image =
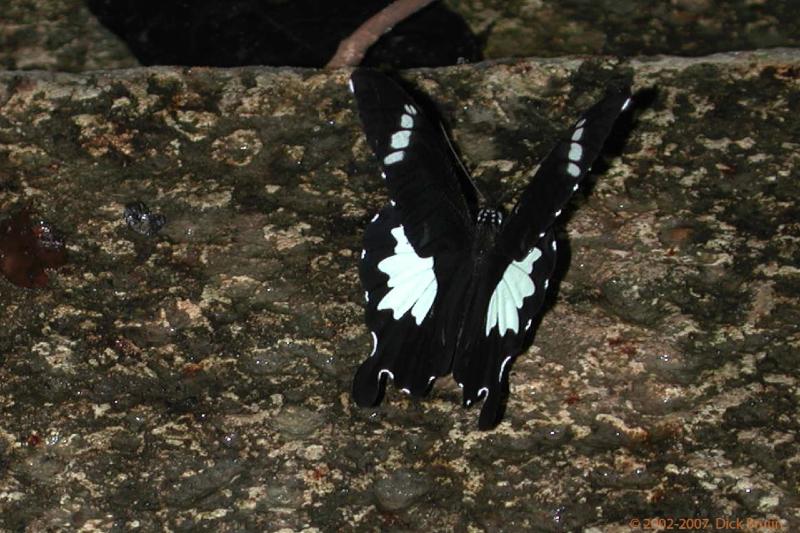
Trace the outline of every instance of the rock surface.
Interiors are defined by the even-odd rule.
[[[559,223],[565,273],[533,346],[513,367],[507,419],[493,432],[476,432],[476,410],[462,411],[456,384],[442,378],[427,401],[416,402],[390,388],[382,408],[358,410],[348,398],[353,369],[369,353],[370,337],[363,324],[357,265],[362,229],[387,198],[346,87],[347,73],[255,68],[225,70],[158,68],[80,74],[0,72],[0,218],[29,207],[61,234],[68,250],[68,265],[50,274],[49,287],[31,291],[0,279],[0,528],[12,530],[346,530],[350,529],[628,531],[631,519],[755,519],[787,531],[799,528],[797,414],[800,275],[798,96],[800,52],[775,50],[698,58],[525,60],[405,73],[440,106],[468,166],[486,193],[511,200],[562,129],[614,79],[631,76],[638,94],[635,118]],[[141,201],[167,221],[153,236],[134,231],[124,222],[125,205]]]
[[[44,70],[77,72],[86,70],[136,67],[138,63],[122,41],[105,28],[91,14],[82,0],[5,0],[0,3],[0,68],[12,70]]]
[[[792,1],[732,0],[721,2],[706,0],[677,0],[654,3],[648,0],[445,0],[451,9],[463,16],[473,31],[485,42],[484,56],[487,60],[513,57],[555,57],[578,54],[601,54],[627,56],[666,54],[697,56],[734,50],[800,46],[800,12]],[[122,40],[99,24],[81,0],[7,0],[0,4],[0,67],[11,69],[38,69],[75,72],[97,69],[129,68],[138,64]],[[285,0],[264,0],[279,3]]]

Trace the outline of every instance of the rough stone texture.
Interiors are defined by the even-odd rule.
[[[349,530],[629,531],[629,520],[698,518],[775,520],[785,530],[797,530],[800,447],[797,441],[800,270],[799,217],[800,52],[778,50],[693,59],[613,60],[530,60],[405,73],[439,104],[466,162],[484,190],[496,197],[523,187],[532,169],[576,113],[600,96],[608,79],[631,76],[639,93],[635,121],[559,224],[564,275],[532,349],[513,366],[507,418],[494,432],[476,432],[476,410],[462,410],[458,387],[440,379],[429,399],[418,403],[390,388],[382,408],[359,410],[348,397],[352,371],[370,351],[356,270],[361,234],[386,197],[346,88],[347,74],[254,68],[230,70],[153,68],[80,75],[0,72],[0,217],[26,205],[63,234],[70,263],[52,274],[49,288],[29,291],[0,278],[0,529],[15,530]],[[166,226],[150,238],[134,231],[124,221],[125,205],[139,200],[166,217]]]
[[[668,2],[653,2],[649,0],[445,0],[452,9],[462,15],[475,32],[485,40],[485,58],[532,57],[550,57],[578,54],[603,54],[627,56],[660,54],[699,55],[728,51],[800,45],[800,13],[795,2],[782,0],[675,0]],[[134,67],[138,63],[121,41],[98,23],[81,0],[0,0],[0,67],[10,69],[39,69],[75,72],[86,70]]]
[[[638,0],[445,0],[467,19],[475,32],[486,37],[485,58],[521,57],[550,57],[572,54],[649,55],[656,54],[701,55],[727,51],[782,46],[797,46],[800,42],[800,13],[795,2],[782,0],[734,0],[726,1],[704,0],[674,0],[667,2]]]
[[[81,0],[0,0],[0,69],[46,70],[76,72],[85,70],[135,67],[138,63],[128,50],[125,44],[103,27],[89,11]]]

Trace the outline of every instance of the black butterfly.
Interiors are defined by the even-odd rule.
[[[532,340],[532,324],[542,305],[555,262],[556,246],[552,224],[598,155],[617,117],[630,104],[629,89],[610,91],[605,98],[584,113],[542,163],[509,216],[496,209],[479,208],[479,194],[468,177],[461,170],[444,134],[430,122],[408,94],[387,76],[363,68],[352,73],[351,84],[367,140],[381,164],[391,200],[367,226],[359,273],[366,292],[366,322],[375,341],[369,358],[357,369],[352,392],[358,406],[374,406],[381,402],[387,376],[403,391],[414,396],[425,396],[436,378],[451,373],[462,388],[465,407],[484,398],[478,427],[492,429],[499,421],[508,392],[508,375],[511,362]]]

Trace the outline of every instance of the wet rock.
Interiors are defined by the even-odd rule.
[[[166,223],[166,217],[159,213],[152,213],[145,203],[139,201],[135,201],[125,205],[123,217],[128,227],[135,232],[141,235],[151,237],[158,233]]]
[[[645,288],[638,285],[635,280],[620,278],[615,278],[609,280],[602,285],[601,289],[610,309],[625,320],[646,325],[653,325],[665,315],[663,307]]]
[[[33,219],[28,210],[23,209],[0,223],[0,271],[8,280],[17,285],[28,288],[41,288],[46,286],[48,281],[47,269],[55,269],[67,263],[67,257],[64,242],[46,221]]]
[[[273,420],[272,425],[279,431],[289,437],[303,437],[312,433],[325,422],[325,417],[321,414],[302,407],[289,405],[283,408]]]
[[[431,490],[431,481],[426,475],[405,470],[399,470],[394,472],[388,477],[378,480],[374,486],[374,491],[378,504],[383,510],[395,512],[408,508]]]
[[[387,196],[346,86],[347,74],[285,69],[138,69],[78,75],[0,72],[0,211],[31,203],[67,233],[71,265],[58,272],[58,290],[22,290],[0,279],[0,405],[3,415],[1,466],[2,530],[142,529],[242,530],[481,529],[576,531],[619,527],[634,511],[644,516],[775,515],[785,531],[798,530],[797,409],[798,246],[797,113],[793,113],[800,62],[798,51],[773,50],[699,58],[525,60],[399,73],[433,100],[453,126],[456,144],[494,199],[511,198],[577,111],[601,95],[608,79],[632,75],[636,88],[659,88],[635,111],[633,125],[557,230],[572,246],[559,269],[566,270],[529,351],[520,355],[510,374],[511,395],[503,422],[492,432],[475,431],[475,410],[461,410],[459,386],[442,378],[427,398],[416,400],[389,387],[382,406],[361,410],[350,396],[351,374],[371,349],[357,267],[364,227]],[[157,238],[140,238],[123,223],[121,206],[135,198],[152,199],[171,218]],[[47,444],[55,433],[64,445]]]
[[[245,468],[232,461],[222,461],[189,477],[181,479],[166,498],[170,504],[178,508],[184,508],[221,490],[233,481],[235,477],[241,474]]]

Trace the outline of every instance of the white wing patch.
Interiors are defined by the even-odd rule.
[[[408,147],[411,139],[411,135],[414,124],[414,117],[417,113],[416,108],[407,104],[403,106],[406,112],[401,115],[400,120],[400,129],[392,134],[390,140],[390,146],[394,151],[385,156],[383,160],[384,165],[388,166],[403,161],[405,154],[404,149]]]
[[[582,156],[583,150],[582,146],[578,142],[573,142],[570,146],[570,151],[569,149],[568,157],[571,161],[575,162],[579,162]]]
[[[538,247],[534,247],[525,258],[519,261],[514,261],[509,264],[493,292],[489,303],[486,321],[485,334],[488,336],[493,328],[497,325],[500,336],[504,335],[507,330],[517,333],[519,329],[519,320],[518,311],[522,306],[524,298],[534,295],[535,287],[530,277],[535,262],[541,257],[542,253]]]
[[[397,150],[407,148],[410,140],[410,130],[400,130],[392,135],[391,138],[390,144],[392,148]]]
[[[394,164],[403,160],[404,156],[404,151],[400,150],[392,152],[385,157],[383,161],[384,165],[390,165]]]
[[[577,178],[580,174],[580,167],[571,161],[567,166],[566,170],[569,175],[575,178]]]
[[[381,300],[376,309],[381,310],[388,309],[392,311],[394,319],[398,320],[410,310],[417,324],[420,325],[430,309],[436,297],[438,286],[433,268],[434,262],[432,257],[424,258],[419,257],[409,242],[405,234],[403,226],[400,225],[390,231],[396,242],[394,254],[384,259],[378,263],[378,269],[389,276],[388,285],[391,289]]]

